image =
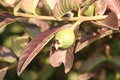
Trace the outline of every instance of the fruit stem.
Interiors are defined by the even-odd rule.
[[[74,31],[78,25],[79,25],[85,20],[80,20],[76,21],[72,26],[71,29]]]

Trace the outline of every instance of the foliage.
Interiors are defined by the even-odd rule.
[[[119,74],[120,68],[120,57],[119,52],[120,54],[119,46],[120,48],[119,30],[120,22],[119,24],[120,16],[120,0],[11,0],[0,0],[0,80],[30,80],[57,80],[55,79],[62,80],[66,79],[73,80],[77,79],[82,80],[120,80],[120,72]],[[71,30],[75,38],[76,39],[71,41],[72,37],[68,32],[71,31],[64,31],[66,28]],[[70,45],[64,48],[59,47],[61,39],[64,41],[61,45]],[[62,31],[62,34],[56,35],[56,34]],[[60,37],[60,39],[56,41],[56,37]],[[72,42],[72,44],[68,44],[67,42]],[[63,35],[69,35],[66,37]],[[64,71],[62,70],[64,65]],[[58,68],[52,68],[56,66]],[[65,40],[70,40],[66,42]]]

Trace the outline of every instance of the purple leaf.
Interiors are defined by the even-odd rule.
[[[103,32],[101,32],[101,34],[94,36],[91,34],[85,36],[81,38],[79,42],[78,42],[76,47],[75,52],[76,53],[84,48],[90,44],[95,41],[108,35],[112,34],[112,30],[107,30]]]
[[[107,1],[107,5],[109,9],[110,7],[110,10],[118,15],[120,15],[120,0],[105,0]]]
[[[105,12],[107,8],[107,0],[97,0],[96,8],[97,6],[96,10],[96,14],[101,15],[103,15]]]
[[[67,50],[58,49],[60,50],[55,50],[54,46],[53,45],[50,55],[50,63],[53,67],[57,67],[61,65],[63,62],[65,69],[65,73],[69,72],[72,67],[74,58],[73,51],[74,50],[73,45],[70,49],[69,47]]]
[[[0,46],[0,61],[4,61],[12,63],[16,61],[16,57],[8,48]]]
[[[107,18],[102,21],[107,27],[112,29],[115,30],[119,30],[118,21],[117,15],[115,13],[111,12],[108,16]]]
[[[15,17],[14,15],[7,13],[4,13],[0,14],[0,27],[1,27],[8,24],[9,23],[15,22],[16,20],[20,20],[22,18],[18,17]]]
[[[59,30],[60,27],[59,27],[49,30],[46,31],[37,35],[37,36],[33,38],[31,42],[29,43],[27,47],[23,52],[19,60],[18,65],[18,67],[17,70],[19,76],[21,73],[33,59],[38,53],[39,52],[40,52],[47,43],[53,38],[55,33]]]
[[[71,47],[67,49],[66,55],[66,59],[64,65],[65,69],[65,73],[69,72],[71,69],[73,64],[74,58],[74,46],[71,46]]]
[[[115,30],[119,30],[119,24],[117,16],[115,13],[111,12],[112,13],[108,13],[110,14],[107,16],[108,17],[103,20],[95,22],[92,23],[105,27]]]

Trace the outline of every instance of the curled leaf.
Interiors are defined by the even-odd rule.
[[[53,45],[50,53],[50,63],[53,67],[57,67],[61,65],[63,62],[65,69],[65,73],[69,72],[72,67],[74,58],[73,51],[73,49],[74,51],[73,46],[70,48],[69,48],[66,50],[58,49],[60,50],[55,50],[55,48]]]

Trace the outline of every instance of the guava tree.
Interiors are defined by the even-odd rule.
[[[12,69],[17,66],[17,73],[19,77],[22,73],[35,57],[40,56],[42,56],[37,54],[42,54],[44,50],[48,53],[49,53],[49,57],[48,64],[50,63],[53,67],[57,67],[62,65],[63,63],[64,67],[64,71],[66,74],[71,71],[71,70],[75,64],[74,59],[76,60],[76,53],[78,53],[82,56],[84,56],[80,54],[85,54],[86,52],[87,57],[82,58],[81,56],[80,59],[80,63],[78,63],[79,67],[79,74],[78,78],[83,80],[87,80],[93,77],[97,74],[98,74],[99,69],[97,68],[100,68],[100,70],[104,70],[106,67],[112,69],[116,74],[116,76],[120,76],[119,72],[120,62],[119,63],[120,58],[119,54],[120,50],[119,51],[120,44],[119,33],[119,29],[120,23],[119,25],[120,13],[120,0],[0,0],[0,34],[1,39],[0,54],[0,60],[2,63],[1,65],[5,62],[10,63],[5,66],[1,66],[1,67],[0,72],[0,79],[4,79],[5,76],[7,71],[8,70]],[[11,40],[11,46],[9,47],[4,46],[3,42],[4,40],[4,35],[2,34],[6,34],[6,28],[12,24],[16,24],[22,27],[22,33],[18,36],[14,36]],[[115,77],[115,79],[120,79],[120,77]],[[95,47],[94,47],[91,45],[95,45]],[[85,48],[88,47],[86,51]],[[90,45],[93,47],[89,47]],[[92,43],[95,42],[97,43]]]

